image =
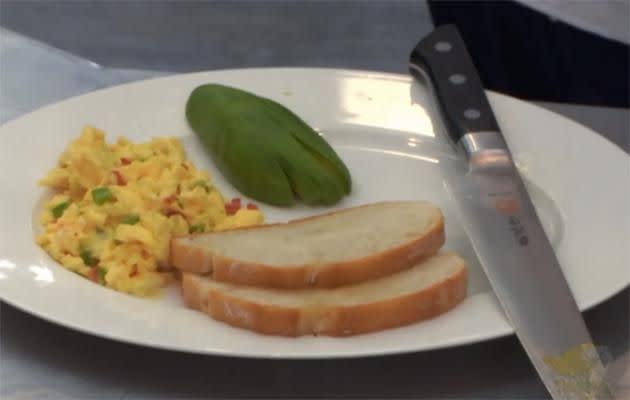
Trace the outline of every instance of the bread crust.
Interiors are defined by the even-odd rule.
[[[287,289],[320,288],[333,288],[371,280],[404,270],[435,254],[445,244],[444,219],[442,213],[436,208],[434,221],[421,236],[416,237],[401,245],[376,254],[343,262],[315,263],[280,267],[264,264],[233,259],[214,253],[208,249],[177,238],[171,240],[170,253],[170,264],[181,271],[199,274],[211,274],[214,280],[222,282],[268,288]],[[259,229],[275,226],[305,223],[313,219],[345,211],[341,210],[289,222],[285,224],[271,224],[237,229]],[[366,207],[375,205],[371,204],[358,207]]]
[[[339,305],[332,305],[301,307],[279,306],[239,297],[215,288],[204,288],[200,282],[205,278],[184,272],[182,281],[183,295],[186,305],[191,308],[202,311],[214,319],[236,327],[267,335],[294,337],[309,335],[318,335],[343,337],[369,333],[408,325],[440,315],[454,308],[466,297],[468,275],[463,260],[457,272],[443,280],[416,292],[395,297],[351,306]]]

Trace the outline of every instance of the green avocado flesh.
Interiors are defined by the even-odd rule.
[[[315,205],[332,205],[351,192],[352,183],[349,170],[333,149],[317,132],[291,111],[279,103],[236,88],[215,84],[205,84],[194,89],[188,99],[186,106],[187,121],[206,149],[223,175],[243,194],[261,202],[279,206],[289,206],[300,200],[305,203]]]

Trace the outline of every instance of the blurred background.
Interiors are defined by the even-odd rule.
[[[187,71],[258,66],[326,66],[369,69],[406,73],[406,60],[411,47],[433,27],[426,1],[399,0],[355,1],[271,0],[189,1],[139,0],[131,1],[83,0],[79,1],[61,0],[40,1],[36,0],[3,0],[0,12],[0,25],[43,41],[109,67],[177,71]]]
[[[224,1],[110,0],[1,0],[0,5],[0,25],[110,68],[157,70],[176,72],[260,66],[302,66],[352,68],[407,73],[406,63],[410,48],[437,24],[452,23],[458,26],[471,52],[486,87],[524,99],[628,108],[630,20],[629,0],[480,1],[426,0],[235,0]]]

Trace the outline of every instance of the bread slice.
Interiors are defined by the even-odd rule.
[[[350,336],[402,326],[437,316],[453,308],[465,298],[467,290],[467,273],[464,260],[453,253],[439,253],[413,267],[388,276],[367,282],[333,289],[318,289],[290,290],[258,288],[217,282],[199,275],[184,273],[182,279],[183,297],[187,306],[202,311],[215,319],[231,325],[264,334],[296,337],[304,335]]]
[[[330,288],[366,281],[400,271],[437,252],[445,242],[443,214],[436,206],[424,201],[398,201],[375,203],[351,208],[281,224],[273,224],[173,238],[170,250],[171,264],[180,271],[201,274],[211,274],[214,280],[260,287],[294,289],[303,288]]]

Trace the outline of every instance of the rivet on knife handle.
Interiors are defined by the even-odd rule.
[[[410,55],[409,68],[412,75],[423,80],[429,79],[429,83],[435,86],[435,92],[448,133],[454,142],[458,143],[463,136],[470,133],[493,133],[499,131],[499,127],[483,90],[483,86],[463,40],[455,27],[449,25],[444,25],[439,27],[430,35],[418,43]],[[500,135],[496,146],[504,147]]]

